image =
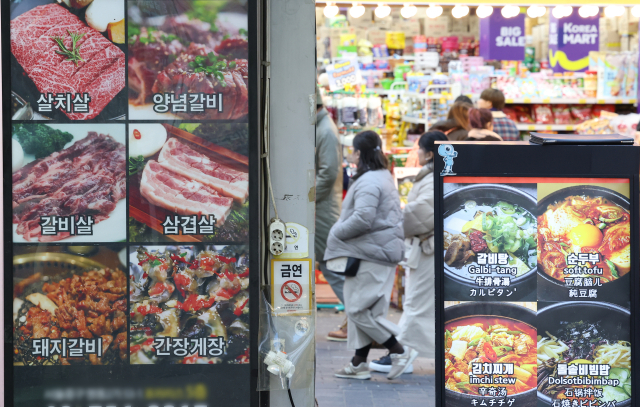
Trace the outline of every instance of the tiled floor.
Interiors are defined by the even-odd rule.
[[[326,333],[340,325],[344,317],[343,313],[337,314],[329,310],[320,310],[318,314],[316,328],[316,397],[319,407],[354,407],[365,406],[414,407],[427,407],[435,405],[434,370],[434,363],[433,359],[419,358],[414,362],[414,374],[405,374],[395,380],[389,381],[383,373],[372,373],[372,380],[350,380],[333,377],[334,372],[348,363],[353,355],[352,351],[347,350],[346,342],[331,342],[326,339]],[[369,360],[376,359],[386,354],[386,350],[373,349],[369,356]],[[399,312],[392,310],[389,315],[390,320],[397,322],[400,316]]]

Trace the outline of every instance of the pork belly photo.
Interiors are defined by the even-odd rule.
[[[171,138],[166,143],[160,153],[158,159],[159,164],[169,170],[174,171],[186,177],[202,182],[217,191],[223,195],[230,197],[242,204],[246,199],[248,195],[248,174],[240,171],[237,171],[218,163],[177,140],[176,138]]]
[[[211,214],[215,216],[219,224],[223,224],[233,204],[233,199],[221,196],[213,189],[197,181],[185,177],[164,167],[154,160],[150,160],[145,167],[142,175],[140,192],[149,202],[182,215],[188,215]]]
[[[20,94],[31,93],[32,104],[36,108],[40,94],[71,94],[72,100],[76,94],[88,93],[90,99],[88,112],[76,112],[60,109],[68,118],[74,120],[89,120],[97,117],[125,86],[125,55],[122,50],[100,32],[86,25],[79,17],[60,5],[55,3],[35,7],[11,20],[11,51],[17,62],[37,89],[30,93],[28,85],[22,89],[20,83],[12,83],[13,90]]]
[[[222,142],[228,139],[227,134],[210,132],[205,125],[202,131],[197,131],[202,124],[184,123],[176,127],[166,124],[129,124],[129,239],[133,242],[153,241],[214,242],[245,242],[248,238],[248,200],[249,190],[248,157],[216,144],[218,140]],[[168,232],[167,223],[174,224],[176,217],[186,223],[181,216],[195,216],[198,224],[210,215],[215,216],[215,227],[207,232]],[[194,136],[194,130],[207,138]]]

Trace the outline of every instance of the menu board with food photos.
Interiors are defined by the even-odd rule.
[[[467,406],[610,407],[632,405],[632,391],[639,376],[632,356],[639,346],[634,313],[638,306],[638,201],[639,149],[631,146],[535,146],[524,143],[449,143],[440,145],[435,169],[437,329],[436,376],[438,405]],[[502,157],[498,160],[477,159],[478,157]]]
[[[2,2],[4,99],[9,105],[4,114],[4,176],[5,295],[6,352],[4,405],[11,406],[242,406],[257,405],[256,378],[250,374],[257,363],[257,311],[258,276],[257,229],[248,226],[257,213],[258,187],[252,174],[257,170],[257,64],[250,50],[255,41],[256,2],[249,0],[7,0]]]

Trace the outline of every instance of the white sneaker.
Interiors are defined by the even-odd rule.
[[[350,362],[349,364],[335,373],[334,376],[339,378],[354,379],[366,380],[372,378],[366,362],[362,363],[356,367]]]
[[[392,365],[390,354],[387,354],[379,359],[373,361],[369,363],[369,369],[376,372],[386,373],[390,372]],[[413,373],[413,365],[411,364],[404,372],[403,374],[409,374]]]
[[[407,346],[404,346],[404,354],[390,354],[392,365],[390,371],[387,377],[390,381],[398,377],[402,374],[411,366],[413,361],[417,358],[419,352]]]

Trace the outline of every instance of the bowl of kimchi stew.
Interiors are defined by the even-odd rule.
[[[536,220],[535,215],[536,199],[527,193],[507,185],[491,184],[478,184],[457,189],[444,196],[444,259],[445,275],[459,284],[478,287],[474,279],[485,274],[474,272],[483,261],[479,261],[483,256],[485,261],[488,255],[506,256],[506,267],[515,271],[510,277],[512,286],[531,279],[535,276],[536,262]],[[495,270],[490,276],[496,276]]]
[[[614,191],[596,186],[573,186],[556,191],[542,199],[538,205],[537,221],[538,225],[538,272],[546,281],[559,286],[565,286],[565,278],[590,276],[592,280],[599,279],[598,286],[621,285],[621,281],[627,281],[631,266],[630,259],[630,207],[628,199]],[[588,268],[595,271],[584,273],[575,267]]]
[[[470,406],[472,399],[516,399],[517,406],[534,406],[536,401],[537,373],[537,350],[535,321],[536,315],[534,311],[514,304],[491,302],[466,302],[445,309],[445,391],[447,404]]]
[[[121,269],[108,267],[91,259],[65,253],[53,252],[40,252],[13,256],[13,361],[14,365],[37,366],[62,365],[111,365],[128,363],[127,334],[127,277]],[[74,356],[71,349],[84,342],[86,350],[93,346],[101,352],[89,352]],[[61,348],[63,341],[70,351],[65,355],[53,350]],[[40,352],[48,344],[52,352]],[[38,343],[41,348],[35,348],[34,342]]]

